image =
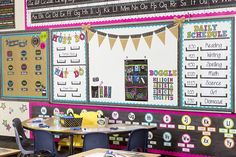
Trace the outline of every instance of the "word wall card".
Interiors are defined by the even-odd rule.
[[[178,76],[177,72],[178,52],[178,26],[172,23],[167,25],[159,24],[154,24],[130,25],[126,26],[102,28],[92,28],[88,31],[89,51],[89,78],[90,102],[93,103],[114,105],[115,104],[126,106],[135,107],[141,106],[146,107],[172,107],[176,108],[178,104]],[[168,64],[165,62],[168,60]]]
[[[233,98],[234,97],[233,92],[234,86],[233,82],[234,78],[234,58],[233,60],[234,52],[233,46],[234,41],[233,34],[233,19],[216,19],[214,20],[198,21],[188,22],[183,25],[182,36],[183,34],[182,43],[182,47],[181,58],[182,64],[181,69],[182,73],[181,86],[181,97],[182,97],[180,105],[184,108],[191,108],[211,110],[231,111],[234,105]]]
[[[87,74],[86,69],[86,38],[85,33],[81,30],[76,29],[76,30],[52,30],[52,36],[51,40],[52,44],[52,70],[53,68],[52,77],[52,89],[53,93],[52,97],[52,101],[59,102],[83,102],[87,101],[87,91],[86,78]]]
[[[2,56],[1,60],[2,64],[2,97],[8,99],[43,99],[47,100],[49,98],[48,85],[48,34],[47,30],[42,32],[26,32],[11,34],[10,33],[1,36],[1,52]]]

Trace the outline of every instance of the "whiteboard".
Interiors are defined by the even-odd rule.
[[[170,106],[174,107],[178,105],[178,79],[177,75],[178,45],[178,40],[168,28],[164,29],[166,25],[160,24],[145,24],[147,25],[114,26],[110,27],[96,28],[93,36],[89,42],[89,46],[88,50],[89,56],[89,98],[91,103],[106,104],[117,104],[129,106],[144,106],[153,107]],[[171,86],[172,90],[168,97],[157,95],[158,82],[162,84],[159,90],[161,90],[161,94],[166,89],[161,88],[168,88]],[[136,84],[134,83],[132,88],[138,92],[134,92],[133,97],[128,95],[132,95],[132,91],[128,91],[130,87],[127,82],[128,77],[131,77],[132,79],[139,78]],[[148,32],[153,32],[151,45],[148,45],[143,35]],[[165,36],[164,43],[154,31],[161,29]],[[131,37],[133,35],[139,35],[141,34],[139,43],[135,45]],[[109,35],[114,35],[118,36],[112,48],[109,41],[110,37]],[[121,40],[123,36],[128,36],[127,44],[124,50],[124,45],[121,44]],[[128,71],[128,67],[134,71],[130,73]],[[101,33],[104,38],[102,42],[101,38]],[[165,81],[170,82],[167,86]],[[136,74],[134,68],[138,69]],[[146,88],[141,90],[137,88]]]

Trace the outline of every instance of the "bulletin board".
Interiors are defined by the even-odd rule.
[[[0,29],[4,29],[15,28],[15,4],[14,6],[15,0],[1,0],[0,3]]]
[[[87,100],[87,59],[87,51],[86,36],[85,32],[81,29],[65,29],[63,30],[54,30],[51,32],[51,36],[52,62],[51,60],[52,66],[52,83],[51,81],[52,89],[52,102],[70,102],[74,103],[79,102],[86,102]]]
[[[89,99],[91,103],[99,104],[120,105],[132,107],[137,107],[141,106],[146,107],[177,107],[178,105],[178,53],[178,32],[179,28],[177,24],[171,23],[160,24],[155,23],[151,24],[132,25],[90,28],[87,32],[88,39],[89,67]]]
[[[180,95],[181,99],[180,104],[182,108],[193,109],[209,110],[232,111],[234,106],[234,96],[235,98],[234,90],[235,86],[234,85],[235,54],[234,45],[235,47],[234,32],[234,18],[225,18],[227,19],[222,19],[204,20],[185,22],[181,33],[182,37],[181,43],[182,47],[180,58],[181,65],[180,69],[181,83],[180,88],[181,90]]]
[[[1,37],[1,48],[2,78],[2,82],[1,86],[2,90],[1,96],[5,99],[28,99],[32,100],[35,99],[44,100],[48,100],[49,96],[48,81],[48,53],[49,49],[48,44],[48,31],[42,31],[40,32],[27,32],[13,33],[3,34]]]

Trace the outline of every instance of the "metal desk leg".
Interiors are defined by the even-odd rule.
[[[74,154],[73,153],[73,135],[69,135],[69,139],[70,143],[69,150],[70,155]]]

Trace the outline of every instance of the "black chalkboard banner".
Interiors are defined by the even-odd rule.
[[[40,1],[36,0],[28,0],[27,2],[28,10],[32,9],[31,10],[31,22],[34,23],[48,22],[70,20],[87,19],[108,17],[123,16],[132,15],[145,14],[160,13],[178,11],[196,10],[201,9],[209,9],[227,7],[235,7],[236,5],[235,0],[155,0],[141,1],[139,0],[130,2],[122,3],[122,1],[116,2],[100,0],[95,1],[87,0],[44,0]],[[33,7],[39,9],[41,7],[41,11],[34,11]],[[86,1],[86,5],[82,5],[81,3],[85,3]],[[70,6],[70,7],[65,9],[65,6]],[[46,10],[42,8],[51,8]],[[57,8],[52,7],[57,5]]]
[[[28,9],[41,8],[56,7],[60,6],[71,5],[83,4],[87,3],[86,4],[102,2],[107,2],[116,1],[114,0],[40,0],[42,1],[38,0],[27,0],[27,5]]]

